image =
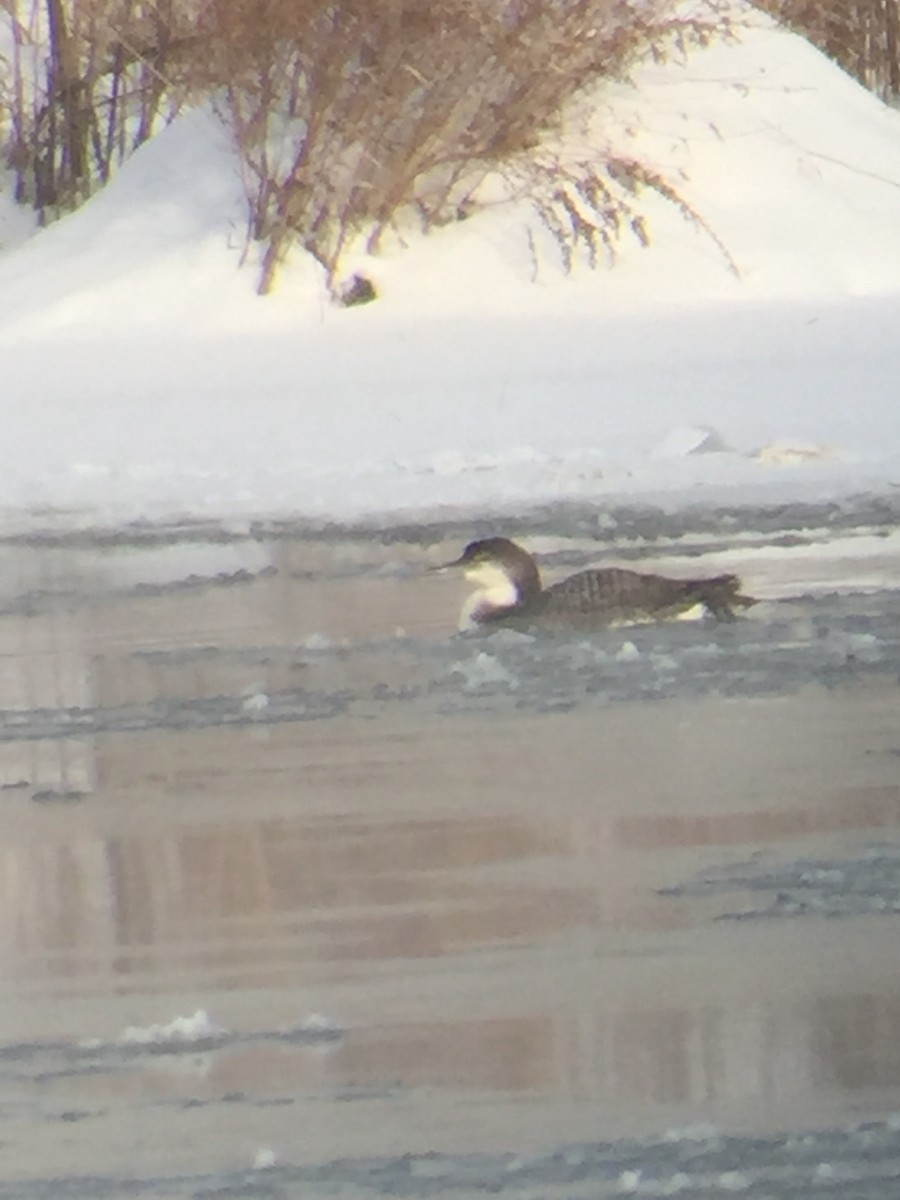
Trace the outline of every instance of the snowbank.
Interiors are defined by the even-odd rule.
[[[608,145],[654,162],[707,224],[699,228],[657,196],[645,197],[652,245],[625,242],[616,267],[561,273],[553,246],[524,206],[501,206],[427,236],[407,237],[364,265],[382,294],[375,304],[347,311],[328,306],[316,271],[303,260],[290,264],[275,296],[256,297],[254,264],[245,261],[241,184],[227,136],[208,111],[183,117],[135,155],[112,183],[79,211],[0,254],[0,344],[5,438],[0,449],[0,519],[8,529],[28,522],[82,524],[281,514],[336,519],[474,507],[499,511],[572,496],[598,503],[624,495],[745,498],[885,488],[900,476],[900,345],[900,114],[889,110],[797,37],[761,24],[738,44],[716,45],[679,64],[643,67],[632,82],[609,87],[573,118],[563,153]]]

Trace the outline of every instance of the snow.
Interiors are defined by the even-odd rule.
[[[96,1050],[108,1045],[124,1047],[139,1047],[176,1048],[220,1040],[227,1036],[227,1031],[212,1020],[206,1010],[198,1009],[191,1016],[178,1015],[168,1022],[141,1026],[127,1026],[113,1042],[107,1043],[97,1039],[86,1039],[79,1042],[83,1050]]]
[[[3,356],[0,530],[283,515],[311,521],[391,520],[473,510],[503,513],[572,497],[601,506],[622,497],[668,497],[673,502],[753,502],[884,490],[900,481],[900,340],[900,113],[888,109],[803,41],[758,19],[737,43],[717,44],[676,63],[641,67],[631,80],[604,88],[573,112],[559,153],[577,155],[604,145],[653,161],[707,225],[705,230],[650,193],[640,199],[652,232],[649,249],[625,240],[616,266],[561,272],[557,251],[523,202],[502,204],[426,236],[408,229],[377,257],[351,256],[346,267],[374,280],[380,299],[348,311],[329,305],[318,272],[299,255],[287,265],[273,296],[257,297],[254,253],[244,254],[245,215],[238,169],[226,134],[209,110],[191,112],[154,137],[83,209],[40,231],[0,193],[0,352]]]
[[[268,1147],[261,1147],[255,1152],[252,1165],[254,1170],[266,1170],[278,1165],[278,1157],[275,1151]]]
[[[210,1044],[256,1037],[308,1040],[312,1043],[331,1042],[341,1036],[342,1028],[335,1021],[319,1013],[312,1013],[297,1024],[274,1032],[236,1034],[215,1022],[205,1009],[197,1009],[192,1015],[176,1015],[171,1021],[143,1026],[128,1026],[111,1041],[94,1038],[82,1039],[78,1044],[83,1051],[95,1051],[110,1048],[143,1048],[176,1050],[198,1046],[208,1048]]]
[[[459,661],[454,664],[449,674],[462,676],[464,691],[477,693],[480,689],[494,685],[504,686],[514,691],[518,685],[516,678],[494,656],[480,651],[473,659]]]
[[[205,1010],[198,1009],[191,1017],[178,1016],[168,1023],[150,1025],[145,1027],[129,1026],[123,1032],[120,1039],[121,1044],[154,1045],[162,1045],[190,1043],[222,1038],[226,1031],[212,1021]]]

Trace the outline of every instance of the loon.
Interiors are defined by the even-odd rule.
[[[526,628],[533,626],[561,629],[591,629],[611,626],[672,620],[701,605],[709,615],[720,620],[733,620],[736,608],[750,607],[756,600],[741,594],[739,578],[732,573],[703,579],[682,580],[620,568],[586,569],[546,588],[542,586],[539,570],[533,556],[514,542],[501,536],[470,542],[459,558],[436,569],[443,570],[461,566],[466,578],[479,586],[462,607],[459,629],[463,630],[496,625]]]

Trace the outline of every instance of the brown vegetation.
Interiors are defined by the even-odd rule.
[[[756,5],[784,24],[800,32],[866,86],[886,100],[900,98],[900,0],[755,0]]]
[[[347,245],[363,233],[371,250],[400,212],[415,212],[425,228],[457,218],[486,172],[528,153],[559,120],[567,102],[585,85],[619,73],[643,53],[662,54],[689,41],[704,40],[725,25],[714,0],[687,18],[671,0],[564,0],[552,5],[543,0],[445,0],[427,5],[416,0],[212,0],[210,41],[222,52],[217,66],[224,89],[223,109],[236,138],[244,166],[252,236],[265,244],[259,290],[268,291],[284,253],[298,243],[322,265],[330,284]],[[616,235],[618,215],[602,193],[616,190],[599,163],[574,185],[597,200],[581,226],[554,215],[565,203],[564,193],[542,204],[542,212],[571,253],[599,238],[608,245]]]
[[[248,199],[248,238],[262,244],[260,291],[268,291],[286,251],[297,243],[321,264],[331,286],[343,251],[362,234],[372,249],[400,212],[414,212],[426,228],[467,212],[467,198],[488,171],[509,163],[511,179],[522,179],[516,164],[558,123],[567,101],[588,83],[622,72],[642,54],[662,55],[724,28],[723,0],[706,0],[693,16],[681,16],[675,0],[432,0],[180,0],[0,0],[13,30],[6,157],[15,174],[17,198],[36,207],[44,220],[77,205],[189,97],[212,97],[235,136]],[[600,163],[583,166],[571,182],[587,207],[585,225],[565,216],[568,193],[560,185],[539,200],[538,209],[571,253],[599,241],[610,248],[621,227],[640,228],[612,174]]]
[[[43,221],[76,206],[109,177],[112,170],[152,134],[161,121],[174,115],[185,98],[189,75],[189,54],[197,33],[184,5],[172,0],[138,3],[133,0],[0,0],[0,21],[8,27],[10,51],[0,103],[0,126],[5,160],[14,173],[16,200],[34,206]]]
[[[700,0],[690,9],[673,0],[95,0],[0,0],[0,20],[10,29],[8,63],[0,62],[0,133],[5,160],[13,171],[17,200],[33,205],[45,221],[75,206],[106,180],[117,165],[187,103],[211,98],[235,137],[248,203],[248,240],[262,245],[260,291],[270,290],[286,252],[297,244],[319,262],[333,291],[346,248],[361,238],[374,250],[387,229],[414,215],[425,229],[470,213],[483,179],[496,172],[511,195],[526,195],[559,247],[563,265],[613,256],[620,236],[648,237],[636,199],[640,188],[651,188],[677,205],[688,219],[704,224],[653,164],[587,155],[565,163],[548,149],[575,95],[600,79],[620,76],[642,56],[661,58],[731,29],[728,0]],[[896,24],[898,0],[760,0],[760,6],[803,29],[885,95],[898,93]]]

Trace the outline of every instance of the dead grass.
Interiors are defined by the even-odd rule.
[[[733,269],[727,249],[657,166],[608,153],[562,159],[551,148],[574,97],[601,80],[620,77],[642,57],[662,59],[731,31],[728,0],[541,0],[94,0],[0,0],[8,54],[0,63],[0,137],[18,197],[48,219],[81,203],[129,154],[186,103],[212,96],[235,137],[248,203],[247,239],[262,246],[259,290],[268,291],[287,252],[298,245],[317,261],[334,292],[347,248],[362,238],[374,252],[386,232],[416,216],[423,230],[468,216],[478,204],[481,181],[498,173],[515,197],[529,199],[569,270],[579,258],[593,265],[614,259],[621,237],[649,238],[640,196],[651,188],[709,234]],[[889,98],[900,94],[900,0],[757,0],[757,5],[802,31],[872,88]]]
[[[679,0],[298,0],[154,0],[0,0],[0,14],[12,31],[10,60],[0,87],[7,161],[15,173],[17,197],[48,219],[79,204],[138,146],[187,102],[211,96],[235,138],[248,202],[247,242],[261,246],[260,292],[270,291],[286,253],[297,245],[319,262],[331,291],[338,292],[342,255],[361,238],[376,252],[385,233],[415,216],[424,230],[472,213],[482,180],[498,171],[518,196],[526,196],[558,246],[565,270],[581,256],[592,265],[612,259],[621,236],[648,238],[636,195],[649,186],[673,202],[692,220],[703,223],[651,164],[584,159],[562,163],[549,149],[573,97],[602,79],[621,76],[641,57],[663,58],[729,30],[726,0],[699,0],[688,16]]]
[[[900,0],[761,0],[755,0],[756,6],[805,36],[867,87],[889,102],[900,96]]]
[[[292,246],[299,245],[320,263],[332,288],[346,248],[363,234],[371,250],[400,215],[415,212],[426,229],[468,211],[480,181],[490,171],[519,162],[548,140],[573,96],[604,77],[620,76],[641,56],[665,57],[729,29],[724,8],[712,0],[688,16],[674,0],[514,0],[445,0],[425,5],[418,0],[212,0],[209,39],[221,56],[212,68],[221,86],[221,111],[234,132],[243,167],[250,217],[248,236],[264,244],[259,287],[263,293],[272,288],[279,264]],[[553,167],[546,157],[531,173],[537,209],[561,247],[566,265],[582,249],[592,262],[611,254],[624,227],[641,236],[641,220],[613,175],[587,160],[553,182]],[[697,218],[648,164],[640,178]]]
[[[0,61],[0,131],[3,156],[14,177],[16,200],[34,207],[45,221],[77,206],[106,181],[116,167],[178,111],[189,95],[188,69],[194,33],[189,7],[170,0],[148,4],[127,0],[0,0],[0,22],[4,27],[7,58]]]

